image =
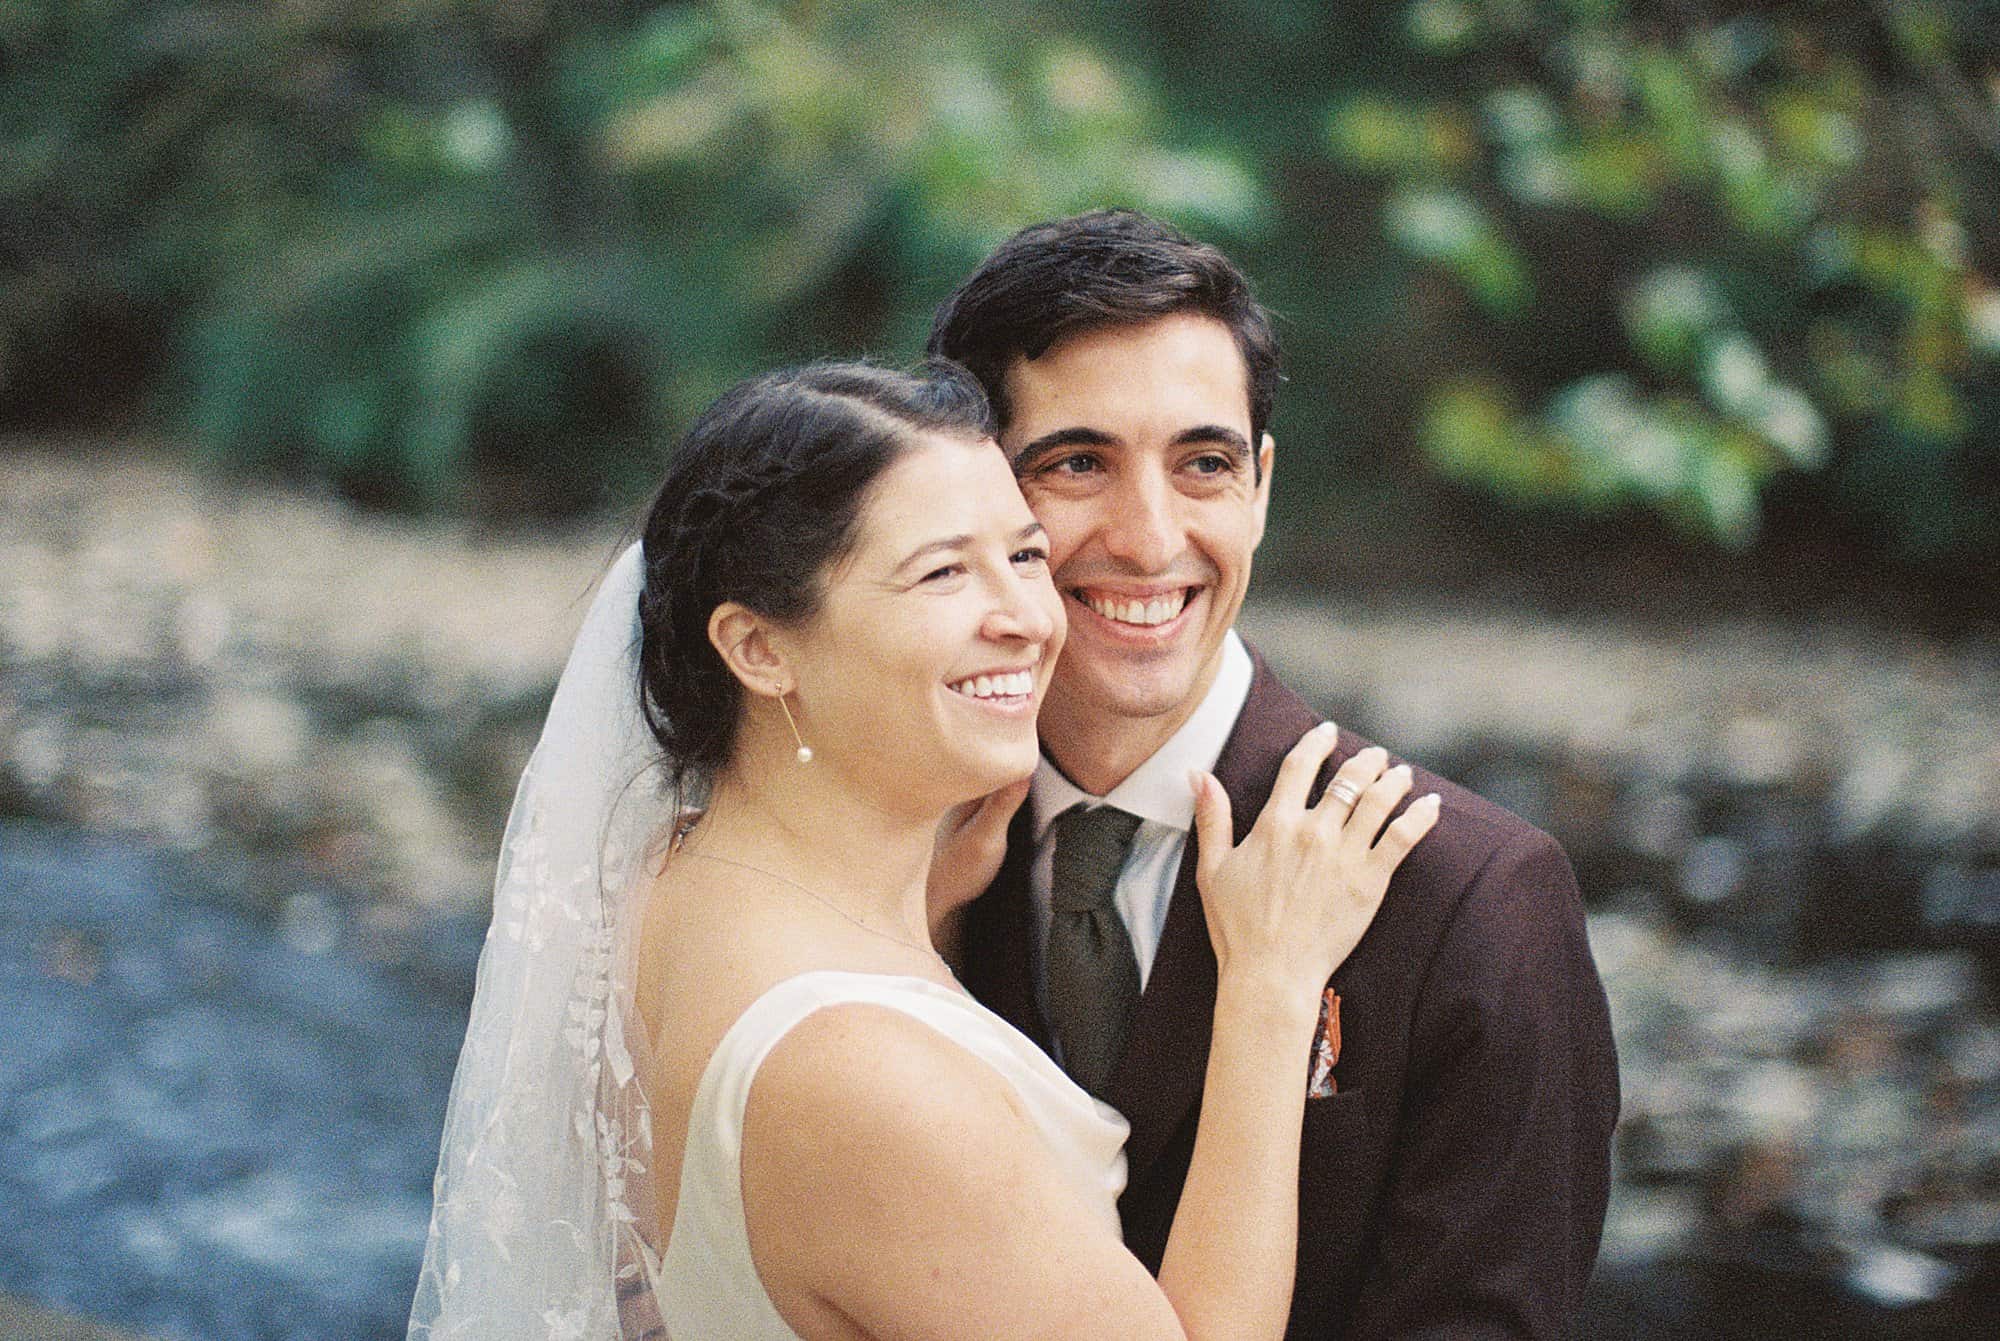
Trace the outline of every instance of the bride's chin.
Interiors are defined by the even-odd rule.
[[[1026,779],[1032,775],[1039,762],[1039,746],[1031,741],[1026,749],[1015,752],[1011,750],[1004,759],[994,761],[995,766],[987,771],[982,780],[984,784],[979,794],[983,795]]]
[[[1031,736],[1024,744],[985,750],[973,754],[960,756],[969,796],[983,796],[1030,776],[1039,762],[1039,746]]]

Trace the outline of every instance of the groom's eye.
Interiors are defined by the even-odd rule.
[[[1097,458],[1089,453],[1076,452],[1054,459],[1041,469],[1046,472],[1075,475],[1086,473],[1095,469],[1098,465]]]
[[[931,570],[920,579],[921,582],[928,582],[956,575],[962,569],[962,565],[954,564]]]

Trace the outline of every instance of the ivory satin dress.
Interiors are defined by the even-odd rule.
[[[693,1101],[672,1233],[656,1284],[667,1335],[675,1341],[798,1341],[765,1293],[752,1262],[740,1185],[740,1156],[744,1114],[753,1079],[766,1056],[795,1025],[820,1010],[854,1002],[896,1009],[936,1030],[989,1066],[1012,1086],[1035,1123],[1052,1164],[1115,1237],[1120,1229],[1116,1201],[1127,1179],[1124,1146],[1129,1129],[1123,1118],[1075,1084],[1042,1049],[999,1016],[960,991],[917,977],[821,969],[782,980],[759,997],[727,1030],[704,1069]]]

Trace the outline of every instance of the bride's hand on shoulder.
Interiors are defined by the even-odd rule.
[[[1300,1003],[1315,1005],[1322,986],[1360,940],[1379,909],[1392,874],[1437,821],[1440,802],[1435,792],[1416,800],[1391,822],[1388,817],[1413,787],[1409,765],[1388,767],[1388,753],[1379,747],[1364,748],[1341,765],[1316,804],[1308,804],[1313,782],[1337,746],[1338,728],[1326,722],[1303,735],[1282,763],[1270,797],[1242,844],[1234,844],[1230,801],[1213,775],[1198,772],[1190,780],[1197,794],[1197,880],[1220,972],[1245,971],[1262,975],[1300,993]]]
[[[940,824],[926,888],[932,938],[942,953],[953,954],[963,910],[992,884],[1004,859],[1009,825],[1029,792],[1030,780],[1026,778],[951,810]]]

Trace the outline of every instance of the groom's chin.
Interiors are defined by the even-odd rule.
[[[1108,718],[1151,719],[1173,714],[1182,708],[1193,693],[1200,667],[1186,664],[1182,658],[1093,658],[1089,664],[1061,663],[1044,707],[1044,719],[1053,721]]]

